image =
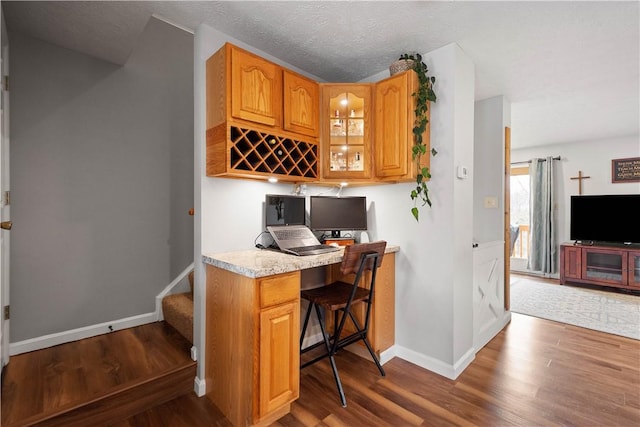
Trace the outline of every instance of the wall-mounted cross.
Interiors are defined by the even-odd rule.
[[[578,180],[579,186],[579,195],[582,195],[582,180],[591,178],[589,177],[591,176],[584,176],[582,175],[582,171],[579,171],[577,177],[572,177],[569,179],[574,180]]]

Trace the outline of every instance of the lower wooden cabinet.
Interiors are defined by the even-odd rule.
[[[300,274],[296,272],[265,277],[256,280],[259,291],[259,307],[260,311],[259,332],[259,370],[257,374],[257,384],[255,388],[259,395],[254,401],[254,419],[259,420],[277,411],[295,400],[299,397],[299,369],[300,355],[299,351],[300,317]]]
[[[259,398],[258,419],[262,418],[295,400],[299,397],[299,329],[300,331],[299,320],[300,307],[299,302],[295,301],[262,310],[260,314],[260,345]]]
[[[289,412],[291,403],[299,397],[300,271],[254,279],[209,265],[207,270],[206,325],[206,355],[205,374],[208,396],[212,401],[235,426],[248,426],[271,423]]]
[[[248,277],[207,263],[205,342],[206,349],[205,368],[206,395],[234,426],[245,426],[268,425],[290,412],[291,403],[300,396],[300,270],[257,278]],[[374,350],[378,354],[394,345],[395,317],[395,253],[389,252],[384,255],[381,266],[377,271],[376,290],[371,316],[369,339]],[[326,264],[326,281],[332,281],[341,276],[339,263]],[[346,276],[343,280],[353,280],[353,276]]]
[[[613,246],[594,246],[567,244],[561,244],[560,249],[560,284],[571,283],[579,283],[640,290],[640,249],[628,248]]]

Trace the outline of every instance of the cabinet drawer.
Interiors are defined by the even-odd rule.
[[[299,272],[294,272],[275,276],[271,276],[260,279],[259,280],[260,307],[262,308],[276,305],[299,298],[300,288]]]

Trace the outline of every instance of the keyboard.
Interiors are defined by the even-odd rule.
[[[322,249],[329,246],[330,245],[326,245],[320,244],[319,245],[315,245],[298,247],[288,248],[291,250],[296,252],[303,251],[313,250]]]
[[[303,229],[295,229],[293,230],[279,230],[275,231],[276,234],[279,240],[287,240],[304,238],[308,238],[309,234],[307,230]]]
[[[340,248],[334,246],[321,244],[319,245],[315,245],[300,247],[296,247],[283,250],[286,252],[291,253],[295,255],[301,256],[310,255],[315,255],[332,252],[341,250]]]

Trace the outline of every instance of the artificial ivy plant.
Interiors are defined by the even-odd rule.
[[[427,181],[431,176],[429,167],[422,166],[421,161],[422,156],[427,154],[427,147],[423,140],[423,134],[428,123],[427,115],[429,102],[436,102],[436,95],[433,89],[436,80],[434,76],[429,76],[426,64],[422,61],[422,57],[419,53],[413,54],[403,53],[398,60],[414,61],[412,68],[418,77],[418,88],[412,95],[416,98],[416,103],[414,111],[415,115],[413,131],[414,143],[412,149],[412,157],[416,164],[417,169],[416,180],[416,187],[410,193],[411,199],[415,201],[411,211],[416,221],[419,221],[419,210],[417,204],[418,200],[422,201],[422,206],[427,205],[431,207],[432,203],[429,197],[429,191],[427,185]],[[432,148],[431,155],[435,156],[438,152]]]

